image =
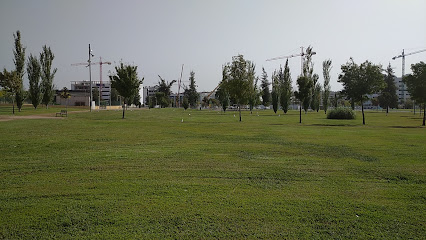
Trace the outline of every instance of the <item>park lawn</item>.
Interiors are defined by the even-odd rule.
[[[361,112],[355,120],[327,120],[324,112],[303,114],[300,125],[298,111],[274,114],[272,110],[243,112],[242,122],[238,122],[238,112],[226,112],[173,109],[126,110],[126,119],[121,119],[121,111],[110,111],[71,113],[67,119],[28,119],[0,122],[0,213],[0,238],[56,238],[115,239],[119,238],[160,239],[227,239],[232,238],[295,239],[364,238],[378,239],[422,239],[426,234],[426,128],[421,127],[421,116],[409,112],[388,114],[371,111],[366,111],[366,125],[362,126]]]

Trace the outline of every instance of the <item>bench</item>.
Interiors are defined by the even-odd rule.
[[[61,110],[61,112],[57,112],[56,115],[56,117],[60,116],[61,117],[66,116],[67,118],[67,110]]]

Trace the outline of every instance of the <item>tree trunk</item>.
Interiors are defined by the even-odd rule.
[[[125,104],[124,102],[123,109],[122,119],[124,119],[125,115]]]
[[[301,111],[302,113],[302,106],[300,103],[300,111],[298,112],[300,112],[299,116],[300,114],[300,119],[299,123],[303,122],[302,121],[302,119],[301,115],[302,117]]]
[[[242,121],[241,116],[241,107],[242,106],[238,105],[239,113],[239,119],[240,117],[239,121],[241,122]]]
[[[387,106],[386,111],[386,117],[388,114],[389,110],[389,106]]]
[[[365,125],[365,118],[364,114],[363,101],[361,101],[362,112],[363,120],[363,125]]]
[[[12,113],[13,111],[13,116],[15,114],[14,105],[14,96],[12,99],[13,109]]]
[[[424,109],[422,110],[424,110],[423,113],[423,126],[425,126],[426,114],[425,115],[426,107],[426,103],[423,104]]]
[[[415,109],[415,100],[413,100],[413,106],[414,116],[416,114]]]

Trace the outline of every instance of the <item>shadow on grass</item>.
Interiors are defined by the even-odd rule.
[[[354,127],[359,125],[342,124],[311,124],[309,125],[305,125],[308,126],[324,126],[339,127],[343,126],[346,127]]]
[[[404,129],[415,128],[426,128],[422,126],[388,126],[391,128],[400,128]]]

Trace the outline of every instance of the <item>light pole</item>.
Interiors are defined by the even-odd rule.
[[[91,57],[95,56],[91,53],[91,47],[89,43],[89,57],[88,61],[89,73],[90,89],[90,98],[89,100],[90,112],[92,112],[92,87],[91,70]]]

